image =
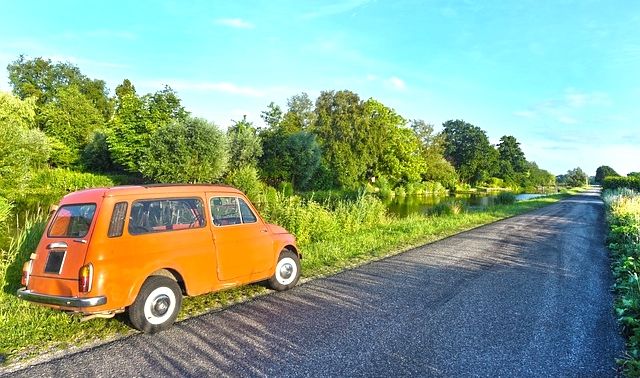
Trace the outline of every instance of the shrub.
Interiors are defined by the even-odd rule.
[[[252,202],[257,202],[259,196],[264,190],[264,184],[259,180],[257,168],[251,166],[244,166],[231,172],[227,178],[227,183],[243,191]]]
[[[495,203],[497,204],[508,205],[512,204],[516,202],[516,197],[514,193],[503,191],[498,194],[495,199]]]
[[[640,192],[640,177],[620,177],[610,176],[604,178],[603,183],[603,189],[608,190],[606,189],[611,189],[626,188],[635,190]]]

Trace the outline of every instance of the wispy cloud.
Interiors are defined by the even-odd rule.
[[[213,92],[225,93],[230,94],[248,97],[263,97],[266,95],[266,91],[248,86],[243,86],[228,82],[198,82],[175,79],[169,79],[167,80],[157,80],[145,82],[143,85],[154,88],[160,88],[166,84],[178,91],[190,91]]]
[[[393,88],[402,91],[406,89],[406,83],[401,79],[395,76],[391,76],[386,82]]]
[[[214,23],[220,25],[234,28],[245,29],[251,29],[255,27],[255,25],[249,22],[239,18],[221,18],[223,19],[218,19],[214,20]]]
[[[310,12],[303,14],[302,18],[306,19],[322,17],[331,16],[348,12],[367,4],[371,0],[349,0],[347,1],[341,1],[330,3],[326,3]]]
[[[576,90],[572,88],[565,89],[565,101],[568,106],[575,108],[581,108],[587,106],[609,106],[613,103],[607,93],[601,92],[583,92]]]

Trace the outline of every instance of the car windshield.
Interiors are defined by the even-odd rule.
[[[86,236],[89,230],[96,210],[96,204],[75,204],[71,205],[65,205],[59,208],[55,215],[48,232],[48,237],[56,237],[79,238]]]

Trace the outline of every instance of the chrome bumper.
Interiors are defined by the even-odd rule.
[[[71,297],[57,296],[35,293],[25,288],[17,289],[17,296],[22,299],[32,302],[67,307],[73,307],[77,308],[92,307],[106,304],[108,299],[104,296],[101,296],[85,298]]]

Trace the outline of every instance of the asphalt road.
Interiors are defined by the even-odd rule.
[[[27,377],[56,376],[365,376],[375,377],[398,376],[616,376],[614,357],[621,357],[623,346],[612,310],[611,278],[607,253],[603,246],[604,231],[603,206],[596,192],[590,192],[533,212],[486,226],[324,279],[313,280],[288,292],[269,295],[213,313],[184,321],[156,336],[138,334],[10,374]]]

